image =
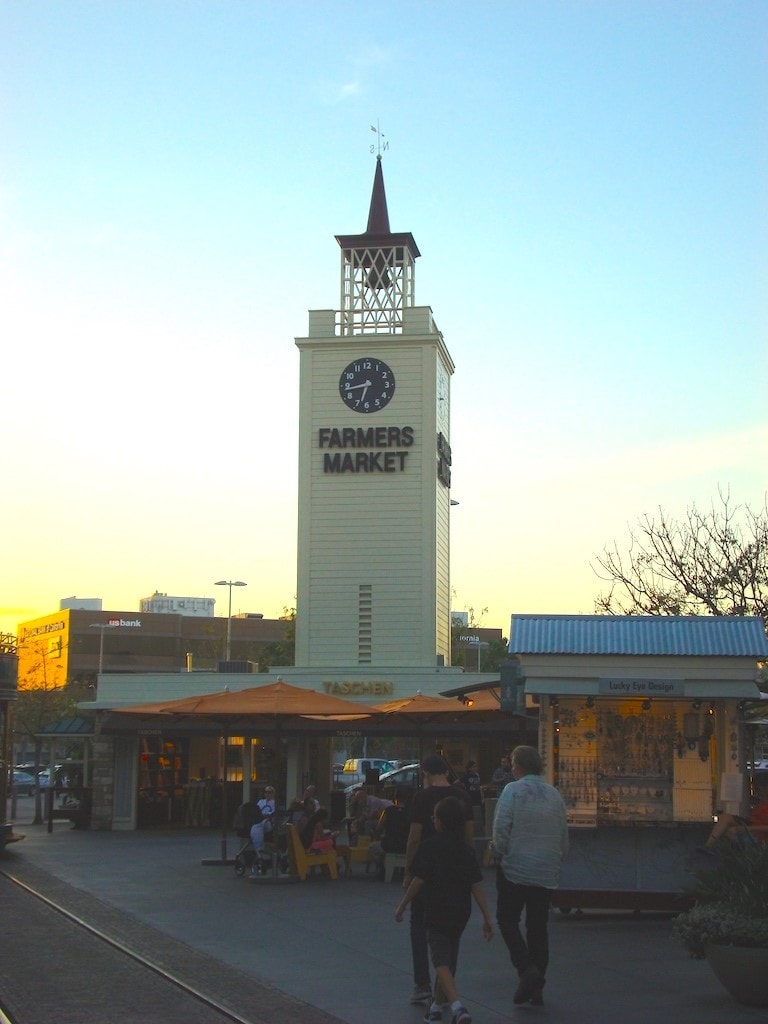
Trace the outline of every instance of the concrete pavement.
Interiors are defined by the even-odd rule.
[[[27,836],[0,856],[0,869],[20,876],[40,869],[211,957],[212,970],[217,960],[351,1024],[420,1024],[424,1009],[408,1004],[412,987],[408,926],[393,921],[400,885],[380,882],[355,864],[352,879],[334,882],[317,876],[302,884],[292,879],[239,879],[231,866],[203,866],[203,860],[220,858],[222,837],[215,831],[90,832],[73,830],[67,822],[56,822],[53,833],[20,821],[15,828]],[[671,936],[669,915],[597,911],[566,915],[553,913],[550,927],[551,963],[543,1008],[512,1006],[516,978],[499,935],[489,944],[483,943],[476,910],[463,938],[458,977],[460,993],[477,1024],[557,1019],[558,1024],[714,1024],[765,1021],[765,1011],[740,1006],[724,991],[705,962],[692,961]],[[486,888],[492,905],[496,902],[492,870],[486,869]],[[233,856],[240,841],[230,835],[227,852]]]

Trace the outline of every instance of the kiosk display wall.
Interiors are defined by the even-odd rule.
[[[591,906],[673,909],[681,906],[682,893],[693,881],[688,869],[693,848],[702,844],[711,829],[722,769],[717,738],[728,716],[722,700],[694,709],[690,700],[566,696],[540,698],[540,744],[548,780],[559,789],[566,805],[571,835],[571,848],[553,904],[564,909]]]

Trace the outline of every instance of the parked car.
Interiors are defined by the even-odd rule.
[[[33,795],[35,788],[35,779],[33,775],[27,772],[16,769],[12,770],[12,785],[17,794],[24,795]]]
[[[83,761],[67,761],[53,766],[53,786],[65,789],[78,784],[82,777]],[[51,784],[51,768],[45,768],[38,775],[40,787],[46,790]]]
[[[377,770],[380,774],[389,773],[395,768],[392,762],[381,758],[351,758],[346,761],[341,772],[334,775],[334,783],[342,786],[346,790],[366,783],[367,770]]]
[[[420,764],[413,763],[381,774],[378,783],[379,788],[387,787],[418,788],[421,782]],[[364,778],[362,781],[345,787],[344,791],[348,796],[365,784]]]

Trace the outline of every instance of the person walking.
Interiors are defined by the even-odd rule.
[[[459,998],[455,981],[460,940],[471,914],[472,898],[476,902],[483,916],[483,935],[487,942],[493,938],[493,926],[482,882],[482,874],[473,850],[465,842],[465,808],[458,798],[450,796],[439,800],[434,809],[435,834],[420,844],[413,859],[411,881],[395,912],[395,920],[401,923],[406,906],[419,895],[423,894],[428,943],[433,965],[441,987],[451,1005],[452,1024],[471,1024],[471,1016]],[[437,1024],[443,1020],[442,1007],[435,998],[423,1019],[430,1024]]]
[[[548,919],[552,891],[558,887],[562,862],[568,850],[568,831],[565,805],[558,791],[543,780],[543,762],[537,750],[529,746],[517,746],[511,754],[513,781],[504,788],[495,811],[492,843],[497,859],[497,924],[519,976],[519,983],[513,998],[515,1004],[543,1005],[543,989],[549,960]],[[526,938],[523,938],[519,925],[524,910]]]
[[[412,879],[412,866],[420,844],[435,833],[433,815],[435,806],[443,798],[453,796],[460,800],[465,816],[464,836],[467,844],[471,846],[474,825],[471,805],[464,790],[450,785],[448,779],[449,767],[444,758],[437,754],[430,754],[421,761],[421,768],[426,788],[417,790],[411,802],[409,831],[406,846],[406,863],[404,873],[403,889],[407,891]],[[417,1004],[432,999],[427,936],[426,909],[423,895],[417,894],[410,902],[410,934],[413,969],[414,986],[411,1002]],[[441,994],[439,977],[435,989],[435,1001],[442,1002],[437,997]]]

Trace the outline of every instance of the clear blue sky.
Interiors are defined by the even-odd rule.
[[[0,631],[57,608],[61,596],[102,597],[107,609],[130,610],[153,591],[221,598],[213,580],[243,578],[232,608],[276,615],[294,602],[298,363],[293,337],[307,333],[307,309],[339,306],[339,256],[334,234],[364,231],[374,169],[372,123],[385,135],[384,171],[392,230],[413,232],[423,255],[417,264],[416,302],[431,307],[458,369],[452,381],[453,608],[488,608],[482,623],[507,630],[510,612],[590,612],[601,586],[589,562],[643,514],[662,507],[673,516],[729,487],[734,500],[762,506],[768,483],[766,272],[768,254],[766,128],[768,5],[764,2],[551,2],[300,2],[4,0],[0,5],[0,332],[2,338],[3,550]]]

